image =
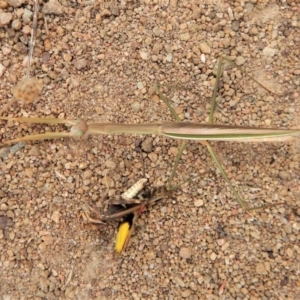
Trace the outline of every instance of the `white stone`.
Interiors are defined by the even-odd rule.
[[[204,203],[202,199],[201,199],[194,201],[194,205],[195,207],[199,207],[203,206]]]
[[[144,60],[148,60],[149,58],[149,53],[148,53],[144,51],[140,51],[139,53],[142,59]]]
[[[206,54],[210,54],[211,50],[209,46],[206,42],[203,42],[199,44],[199,47],[202,53]]]
[[[210,258],[212,261],[216,260],[217,256],[217,254],[213,252],[212,252],[210,256]]]
[[[277,50],[269,47],[265,47],[263,50],[263,55],[264,55],[268,57],[272,57],[276,54]]]

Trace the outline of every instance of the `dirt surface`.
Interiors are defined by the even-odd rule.
[[[152,188],[166,183],[177,153],[179,142],[162,137],[131,135],[95,136],[76,139],[21,143],[0,149],[0,299],[249,299],[300,299],[300,273],[299,142],[263,144],[212,143],[234,185],[251,206],[278,203],[283,205],[246,212],[242,210],[206,150],[197,142],[189,142],[183,155],[175,182],[195,178],[147,211],[138,220],[136,230],[126,251],[120,255],[113,253],[118,222],[112,222],[100,229],[96,225],[84,224],[81,215],[84,206],[103,207],[102,197],[106,190],[105,175],[109,184],[109,195],[120,194],[144,175],[138,147],[142,143],[146,175]],[[209,111],[217,59],[222,55],[232,59],[279,96],[269,94],[235,68],[227,68],[224,72],[217,99],[215,123],[296,129],[299,124],[300,52],[300,8],[296,0],[268,1],[166,0],[114,1],[40,1],[37,36],[30,75],[43,81],[44,87],[40,98],[32,103],[15,103],[2,115],[34,117],[52,116],[73,120],[80,117],[92,122],[142,123],[172,120],[172,116],[153,90],[155,82],[172,86],[162,89],[184,121],[206,123]],[[33,13],[33,1],[13,0],[0,0],[0,98],[2,107],[12,98],[13,88],[25,76]],[[1,121],[1,141],[45,131],[68,131],[64,126],[35,125]]]

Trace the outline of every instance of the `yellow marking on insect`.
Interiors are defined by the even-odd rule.
[[[144,187],[147,181],[147,179],[145,178],[143,178],[138,181],[131,187],[121,195],[121,197],[128,198],[134,198]]]
[[[123,222],[119,227],[116,239],[116,244],[115,249],[117,253],[121,253],[123,249],[129,233],[130,227],[130,226],[129,222],[125,221],[127,222]]]

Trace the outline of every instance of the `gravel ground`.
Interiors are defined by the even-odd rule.
[[[166,184],[178,149],[178,141],[154,136],[115,135],[111,136],[92,136],[78,140],[65,139],[41,142],[32,142],[1,148],[0,210],[0,296],[2,300],[25,299],[289,299],[300,299],[300,272],[299,143],[256,144],[212,143],[234,184],[251,205],[257,205],[284,202],[279,206],[245,213],[237,204],[229,188],[211,160],[206,149],[196,142],[188,142],[176,178],[177,183],[192,176],[194,180],[144,213],[140,218],[128,249],[120,256],[114,254],[114,243],[117,221],[99,230],[95,225],[85,224],[80,216],[84,205],[101,206],[101,198],[106,190],[105,173],[110,186],[109,195],[120,194],[144,175],[137,145],[143,144],[146,175],[153,187]],[[215,123],[288,128],[296,128],[299,122],[300,63],[300,7],[297,0],[226,1],[222,0],[160,0],[120,1],[50,0],[41,2],[31,75],[43,80],[44,88],[40,98],[33,103],[14,103],[4,114],[8,116],[53,116],[73,120],[80,116],[91,122],[110,122],[139,123],[173,119],[153,90],[154,83],[170,85],[163,90],[184,120],[205,123],[209,112],[217,58],[225,54],[280,96],[268,94],[235,68],[226,69],[221,81]],[[17,0],[0,0],[0,99],[2,108],[12,97],[13,88],[24,76],[33,15],[33,1]],[[62,126],[29,125],[2,121],[1,126],[1,140],[52,130],[67,130]]]

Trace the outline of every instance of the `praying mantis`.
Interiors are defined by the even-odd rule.
[[[70,132],[50,132],[42,134],[26,136],[3,142],[4,145],[22,141],[51,139],[69,137],[80,137],[86,134],[118,134],[122,133],[129,134],[152,134],[165,136],[169,138],[180,139],[184,141],[181,144],[170,176],[166,186],[157,189],[153,189],[151,193],[144,198],[144,202],[133,198],[136,195],[121,197],[116,200],[111,202],[112,205],[118,205],[125,201],[125,207],[119,211],[114,211],[102,216],[98,220],[93,219],[86,215],[86,220],[91,223],[101,224],[121,218],[125,218],[118,231],[116,251],[120,252],[125,248],[134,227],[134,224],[139,215],[141,209],[146,205],[152,205],[157,201],[170,195],[177,187],[172,187],[172,182],[187,140],[197,140],[202,144],[207,147],[209,153],[231,190],[240,206],[246,210],[251,209],[247,203],[241,198],[239,194],[233,186],[209,141],[226,141],[249,142],[281,142],[299,137],[300,129],[288,129],[266,128],[244,127],[213,124],[213,117],[216,106],[216,96],[219,82],[222,71],[222,66],[225,61],[232,64],[238,68],[233,62],[224,57],[219,59],[217,67],[216,80],[211,101],[211,107],[208,124],[201,124],[182,122],[172,106],[167,99],[162,93],[159,85],[155,85],[155,90],[161,100],[165,103],[177,122],[141,124],[124,124],[102,123],[89,124],[84,120],[78,120],[74,121],[54,118],[26,118],[0,117],[3,120],[33,123],[56,124],[64,124],[71,127]],[[132,215],[132,226],[126,225],[126,215]],[[272,93],[252,77],[246,74],[251,79],[263,88]],[[123,237],[124,232],[127,234]],[[121,226],[125,223],[125,227]]]
[[[231,190],[240,206],[245,209],[249,209],[248,205],[240,196],[233,186],[213,149],[208,141],[226,141],[249,142],[281,142],[293,139],[300,135],[300,129],[286,129],[268,128],[246,127],[213,124],[213,117],[216,106],[216,97],[223,64],[227,62],[242,70],[241,68],[225,57],[221,57],[218,62],[217,69],[216,80],[211,101],[211,107],[208,124],[201,124],[182,122],[177,114],[167,99],[160,90],[158,85],[154,86],[158,95],[167,106],[177,122],[140,124],[95,123],[90,125],[84,120],[73,121],[54,118],[42,118],[0,117],[1,120],[35,123],[54,124],[63,124],[71,126],[70,132],[47,132],[43,134],[31,135],[3,142],[3,144],[8,144],[23,141],[51,139],[69,137],[79,137],[88,134],[127,134],[160,135],[171,138],[183,140],[179,148],[178,154],[170,177],[167,185],[167,189],[171,189],[171,184],[181,156],[186,144],[186,140],[197,140],[207,147],[209,153]],[[250,75],[245,74],[251,79],[269,92],[273,92],[262,85]]]

